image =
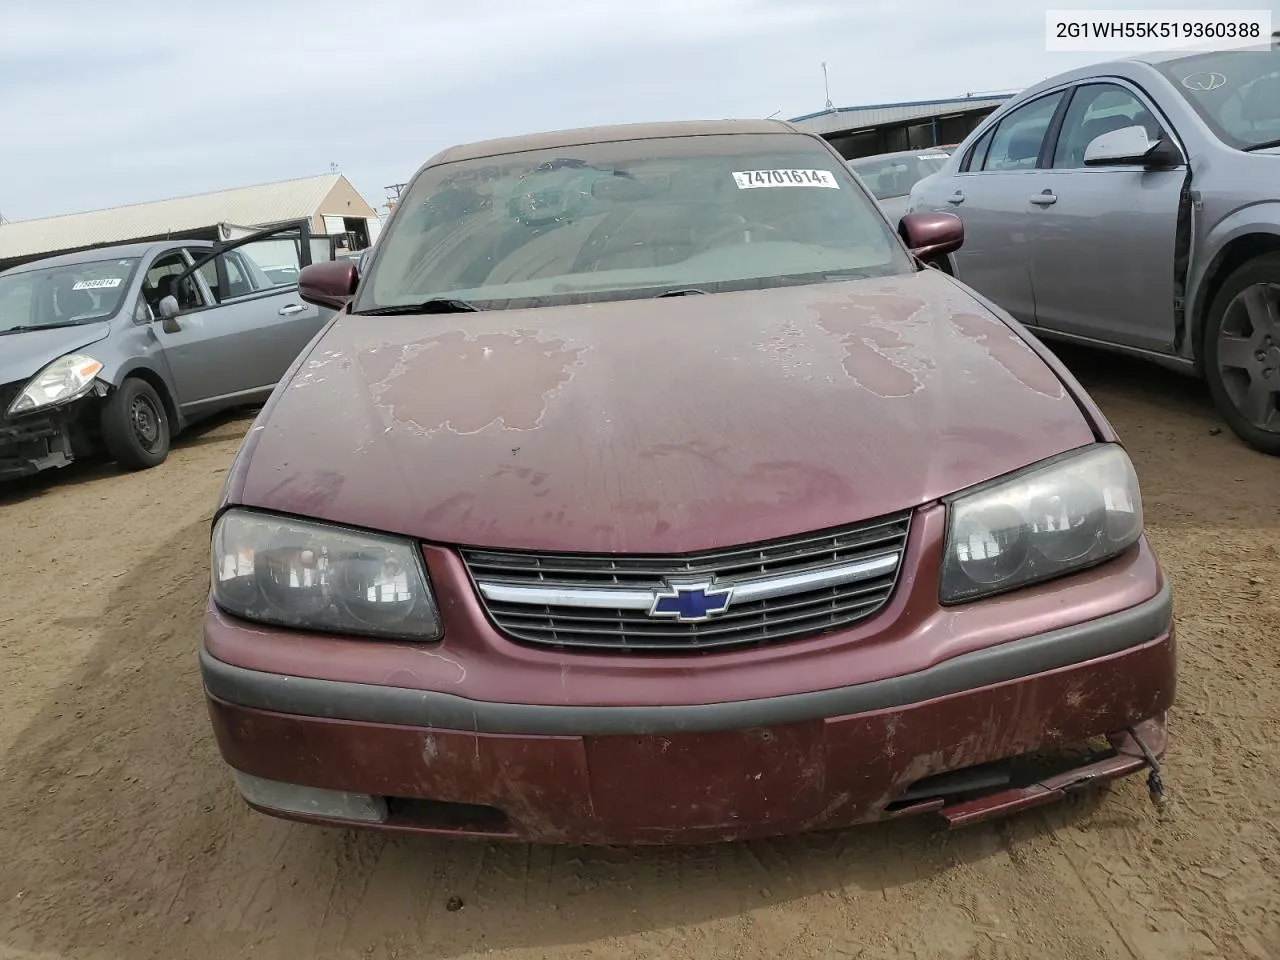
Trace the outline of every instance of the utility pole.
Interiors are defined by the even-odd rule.
[[[824,60],[821,65],[823,75],[825,99],[825,109],[829,111],[834,110],[834,106],[830,96],[828,68],[827,64]]]
[[[389,214],[394,210],[400,199],[403,190],[407,185],[407,183],[399,183],[385,186],[386,195],[385,206]]]

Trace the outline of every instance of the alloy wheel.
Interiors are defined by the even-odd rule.
[[[1280,397],[1280,284],[1256,283],[1242,290],[1226,308],[1218,338],[1217,361],[1222,384],[1233,406],[1250,425],[1267,432],[1280,432],[1280,413],[1277,402]]]

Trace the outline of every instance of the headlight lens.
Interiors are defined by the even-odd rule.
[[[974,493],[958,497],[949,503],[949,524],[941,576],[941,603],[957,603],[1006,591],[1075,571],[1115,556],[1138,540],[1144,527],[1137,477],[1128,455],[1117,445],[1104,445],[1024,473]]]
[[[98,373],[102,371],[104,365],[88,355],[80,354],[69,354],[52,362],[31,379],[23,390],[12,403],[7,411],[10,416],[32,412],[76,399],[90,390]]]
[[[212,586],[214,601],[225,611],[249,620],[300,629],[396,639],[435,640],[441,636],[442,627],[419,550],[411,541],[241,510],[229,510],[218,519],[212,538]]]

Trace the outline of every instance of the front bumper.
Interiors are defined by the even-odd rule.
[[[66,428],[66,417],[61,411],[47,415],[32,415],[14,419],[0,418],[0,480],[13,479],[32,475],[41,471],[68,465],[74,459],[70,433]]]
[[[831,689],[744,701],[663,706],[577,706],[479,701],[434,691],[282,675],[232,666],[201,649],[201,667],[217,741],[249,802],[268,813],[314,822],[392,830],[555,842],[624,844],[719,841],[809,831],[918,812],[938,811],[957,825],[1054,800],[1072,788],[1135,773],[1145,764],[1127,729],[1134,727],[1157,756],[1165,746],[1164,712],[1174,700],[1176,651],[1169,586],[1148,601],[1095,620],[965,653],[911,674]],[[1107,736],[1111,749],[1043,770],[1027,755]]]

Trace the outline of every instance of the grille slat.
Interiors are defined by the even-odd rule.
[[[577,606],[479,598],[497,629],[515,641],[566,648],[624,651],[696,652],[813,636],[846,627],[871,617],[887,603],[897,582],[897,572],[880,575],[835,586],[808,586],[772,599],[734,602],[724,613],[696,622],[650,617],[647,610],[612,609]],[[886,555],[901,559],[909,531],[909,512],[849,527],[785,540],[678,556],[583,554],[547,554],[463,549],[463,560],[477,585],[510,585],[539,588],[595,589],[619,587],[648,590],[663,589],[667,580],[714,578],[720,583],[787,577],[802,573],[818,572]]]
[[[693,642],[706,638],[734,635],[742,631],[742,625],[723,625],[714,620],[684,626],[698,629],[676,629],[671,626],[657,626],[661,621],[638,624],[630,617],[620,616],[599,619],[590,625],[578,625],[564,617],[543,614],[539,615],[520,615],[524,628],[562,634],[593,636],[604,634],[616,634],[620,637],[633,635],[646,639],[686,639]],[[826,597],[821,601],[822,609],[812,610],[802,609],[792,614],[754,618],[753,626],[784,628],[788,625],[819,617],[836,617],[877,605],[881,602],[879,597],[864,598],[837,604],[834,597]],[[530,619],[544,621],[530,624]]]
[[[581,608],[535,606],[489,601],[494,616],[519,621],[554,619],[557,623],[574,624],[609,624],[623,621],[632,629],[649,633],[683,635],[689,632],[702,633],[712,626],[732,626],[735,622],[748,619],[759,620],[763,615],[778,616],[788,611],[817,604],[879,596],[892,585],[892,577],[850,585],[842,588],[831,588],[770,601],[756,601],[732,606],[729,611],[705,622],[686,624],[674,624],[668,620],[649,618],[646,613],[630,610],[596,610]],[[680,628],[671,632],[673,626]]]
[[[723,578],[797,572],[810,568],[819,569],[878,551],[892,550],[901,543],[906,531],[906,519],[897,519],[827,537],[811,537],[785,543],[702,553],[685,557],[618,557],[582,555],[501,553],[486,551],[466,551],[466,562],[475,579],[520,583],[530,581],[584,585],[590,583],[651,585],[669,576],[694,576],[715,574]]]

